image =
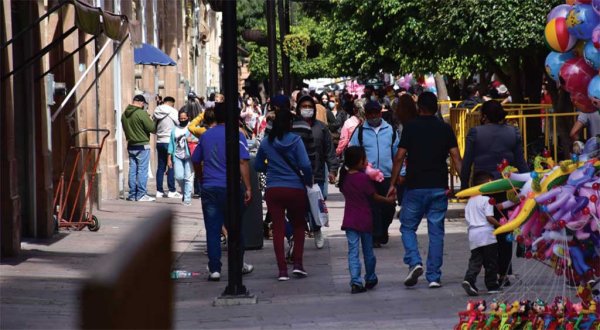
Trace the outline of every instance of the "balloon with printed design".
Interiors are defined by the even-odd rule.
[[[592,0],[591,3],[593,9],[599,16],[600,14],[600,0]]]
[[[578,39],[587,40],[591,39],[593,30],[600,22],[600,18],[597,14],[593,9],[591,5],[585,4],[578,4],[573,7],[566,18],[566,22],[567,28],[569,33]]]
[[[557,6],[553,8],[547,16],[547,23],[551,20],[558,17],[566,18],[568,14],[572,8],[573,7],[567,4],[563,4]]]
[[[590,82],[588,86],[588,96],[592,104],[595,108],[600,109],[600,76],[596,75]]]
[[[600,68],[600,50],[597,49],[592,41],[588,41],[585,46],[584,49],[583,55],[585,60],[587,64],[593,67],[594,69],[599,70]]]
[[[575,57],[575,55],[571,52],[562,53],[556,52],[550,52],[547,56],[545,62],[545,68],[547,73],[555,82],[560,83],[559,77],[559,73],[561,68],[566,61]]]
[[[550,20],[545,28],[545,37],[547,45],[553,50],[560,53],[566,52],[570,50],[575,46],[577,39],[569,33],[567,27],[565,18],[560,17]]]

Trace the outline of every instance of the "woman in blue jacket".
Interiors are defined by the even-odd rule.
[[[285,281],[289,279],[284,250],[285,218],[286,211],[294,229],[294,246],[293,250],[294,262],[293,275],[306,278],[307,274],[303,266],[303,257],[305,222],[305,215],[308,207],[307,202],[305,186],[312,184],[313,176],[310,162],[302,140],[299,136],[291,133],[293,117],[290,111],[278,111],[273,122],[273,127],[268,136],[263,139],[256,156],[255,169],[260,172],[266,172],[266,187],[265,198],[273,223],[273,243],[279,271],[278,281]]]

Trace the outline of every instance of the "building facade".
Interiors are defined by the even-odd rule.
[[[98,162],[95,184],[91,186],[96,204],[107,198],[119,198],[123,194],[128,166],[125,140],[120,123],[121,113],[138,92],[147,96],[150,112],[156,107],[155,95],[176,97],[178,108],[184,104],[187,93],[192,90],[201,95],[220,90],[220,64],[221,14],[212,10],[206,0],[86,0],[70,1],[48,0],[5,0],[0,7],[0,136],[4,142],[0,146],[1,256],[11,256],[19,253],[21,237],[50,237],[56,228],[53,216],[54,193],[65,165],[68,151],[72,146],[97,145],[102,137],[94,133],[83,133],[73,138],[74,133],[87,128],[111,130]],[[134,65],[134,49],[144,43],[155,46],[176,62],[175,66]],[[80,182],[84,188],[90,185],[90,175],[85,174],[74,180],[75,185]],[[74,196],[76,203],[67,206],[79,213],[83,197]]]

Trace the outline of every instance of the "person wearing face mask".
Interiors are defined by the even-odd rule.
[[[127,142],[127,147],[129,158],[129,191],[127,201],[139,201],[143,202],[150,201],[154,201],[156,199],[147,195],[147,189],[148,169],[150,157],[150,133],[156,133],[156,125],[147,112],[147,103],[145,97],[141,94],[135,96],[131,104],[127,106],[121,117],[121,121]]]
[[[524,157],[521,135],[517,127],[506,124],[504,120],[506,113],[500,102],[493,100],[482,103],[480,121],[481,125],[470,129],[467,136],[463,164],[460,174],[461,182],[461,190],[470,187],[472,168],[474,172],[483,171],[494,174],[494,179],[499,179],[501,175],[497,170],[497,165],[502,163],[505,158],[510,165],[517,168],[520,173],[529,172],[529,168]],[[507,234],[502,234],[497,236],[498,246],[498,272],[501,284],[506,284],[508,275],[512,272],[510,265],[512,257],[512,243],[506,240]],[[506,200],[506,193],[493,195],[498,204]],[[496,209],[495,214],[496,219],[501,219],[501,214]]]
[[[156,197],[180,198],[182,197],[176,190],[173,169],[167,166],[169,140],[173,127],[179,123],[178,118],[178,111],[174,108],[175,100],[172,96],[168,96],[164,98],[164,103],[156,108],[152,116],[157,126],[156,137],[157,166],[156,179],[156,189],[157,187]],[[166,171],[167,177],[167,182],[168,190],[166,194],[163,189],[163,183]]]
[[[382,119],[382,108],[378,102],[368,101],[364,107],[366,121],[364,122],[355,129],[349,142],[349,146],[363,146],[366,150],[368,162],[376,169],[380,169],[384,176],[383,182],[375,182],[377,193],[381,195],[386,195],[390,186],[390,180],[393,162],[393,158],[397,151],[399,140],[396,131],[389,123]],[[373,237],[374,247],[381,247],[382,244],[387,244],[389,238],[388,233],[388,229],[393,219],[395,211],[395,204],[377,203],[377,207],[372,207],[373,215]]]
[[[167,164],[169,168],[173,168],[175,178],[182,190],[183,194],[183,204],[187,206],[191,205],[192,185],[194,178],[194,174],[192,170],[191,157],[191,153],[188,144],[188,140],[191,139],[190,132],[187,127],[189,121],[188,114],[184,111],[179,112],[179,125],[174,126],[171,132],[169,143]]]
[[[336,151],[339,144],[342,127],[347,119],[349,118],[349,114],[344,110],[341,104],[340,98],[337,96],[332,96],[328,104],[330,108],[333,119],[334,120],[330,121],[328,126],[332,136],[332,140]]]
[[[331,135],[326,124],[316,119],[316,105],[313,99],[309,96],[304,96],[299,99],[296,113],[302,117],[304,121],[308,123],[311,128],[315,149],[314,156],[311,160],[314,178],[314,182],[320,186],[322,192],[325,191],[326,179],[331,183],[335,182],[337,172],[339,165],[333,146]],[[324,238],[319,226],[314,223],[314,219],[310,219],[315,238],[315,246],[320,249],[324,246]],[[324,199],[328,198],[324,194]]]

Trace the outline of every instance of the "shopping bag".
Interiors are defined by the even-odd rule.
[[[316,183],[311,187],[307,187],[307,196],[309,201],[309,205],[310,211],[315,221],[318,225],[328,227],[329,225],[329,216],[327,207],[320,188]]]

